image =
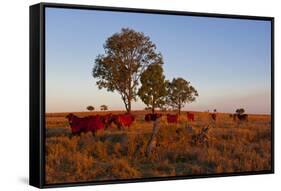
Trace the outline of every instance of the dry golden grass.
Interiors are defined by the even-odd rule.
[[[269,170],[271,169],[271,123],[269,115],[249,115],[249,121],[241,123],[233,122],[228,114],[219,113],[216,123],[211,122],[207,113],[195,113],[195,122],[186,122],[186,116],[182,114],[180,123],[171,125],[166,123],[166,118],[163,116],[160,122],[161,127],[156,138],[157,144],[152,154],[148,157],[145,156],[145,152],[152,130],[152,124],[144,121],[144,111],[134,112],[137,117],[131,128],[121,131],[114,127],[107,130],[99,131],[94,138],[91,133],[83,134],[80,136],[71,136],[71,132],[66,119],[66,113],[56,113],[46,114],[46,180],[47,184],[56,183],[90,181],[152,177],[205,174]],[[208,133],[208,144],[194,144],[192,141],[192,136],[198,134],[202,127],[209,125],[210,129]],[[85,116],[95,114],[98,112],[81,112],[76,114],[80,116]],[[186,125],[192,125],[192,130],[188,129]],[[98,114],[105,114],[109,112],[101,112]]]

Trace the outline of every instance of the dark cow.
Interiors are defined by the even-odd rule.
[[[194,113],[187,112],[187,117],[188,121],[194,121]]]
[[[112,115],[111,119],[113,123],[114,122],[116,124],[119,129],[126,127],[130,127],[133,122],[135,121],[135,117],[133,115],[129,114],[121,114],[117,115]]]
[[[110,128],[113,121],[113,119],[114,119],[112,114],[110,113],[102,116],[100,116],[103,123],[104,123],[105,127],[105,129],[109,128],[109,126]]]
[[[216,121],[217,115],[216,113],[210,113],[210,118],[214,121]]]
[[[178,121],[178,115],[176,114],[167,114],[167,122],[170,123],[177,123]]]
[[[89,116],[81,118],[71,113],[66,116],[67,120],[68,119],[71,129],[73,135],[80,135],[83,131],[84,133],[88,132],[92,132],[94,134],[99,130],[104,128],[104,124],[101,117],[97,115],[93,116]]]
[[[246,114],[238,114],[237,117],[240,121],[248,121],[248,115]]]
[[[150,114],[146,114],[145,117],[145,121],[149,122],[150,121],[155,121],[162,116],[162,114],[156,113],[152,114],[154,113],[148,113]]]
[[[237,118],[239,121],[248,121],[248,115],[246,114],[239,114],[235,113],[237,114],[230,114],[230,117],[233,118],[233,121],[236,121]]]

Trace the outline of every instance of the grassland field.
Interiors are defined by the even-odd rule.
[[[119,130],[113,125],[109,129],[98,131],[95,137],[90,133],[82,133],[81,136],[72,136],[68,122],[65,116],[69,113],[46,113],[46,152],[45,156],[46,184],[73,182],[95,181],[104,180],[114,180],[138,178],[155,177],[180,176],[204,174],[241,172],[271,170],[271,115],[249,115],[249,120],[244,122],[233,121],[230,117],[228,113],[218,113],[216,122],[211,121],[208,113],[204,112],[195,112],[195,122],[188,122],[186,116],[186,112],[181,112],[180,121],[176,124],[168,124],[164,115],[160,120],[160,129],[156,137],[157,145],[150,156],[146,156],[145,153],[152,131],[153,123],[144,121],[144,115],[149,112],[143,111],[134,111],[131,113],[137,117],[132,126],[123,130]],[[209,125],[208,138],[208,144],[195,144],[192,141],[194,135],[198,135],[202,128]],[[91,115],[113,113],[122,113],[122,112],[109,111],[107,112],[73,112],[80,117]],[[187,126],[192,126],[192,129],[188,129]]]

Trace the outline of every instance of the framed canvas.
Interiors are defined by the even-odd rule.
[[[141,9],[45,3],[30,6],[30,185],[42,188],[65,186],[88,185],[213,177],[244,175],[266,174],[274,172],[274,18],[268,17]]]

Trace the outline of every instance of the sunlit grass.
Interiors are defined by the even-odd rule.
[[[152,124],[144,121],[144,112],[135,112],[137,119],[130,128],[120,131],[114,126],[110,129],[98,132],[95,137],[91,133],[83,134],[80,136],[71,136],[71,132],[65,117],[66,113],[54,114],[46,114],[46,183],[53,183],[78,182],[84,181],[103,180],[137,178],[200,174],[234,172],[269,170],[271,169],[271,135],[270,116],[264,115],[250,115],[248,122],[239,123],[235,122],[226,114],[219,114],[216,122],[211,122],[207,113],[195,113],[195,122],[187,122],[185,114],[181,115],[179,124],[167,124],[165,116],[160,121],[161,128],[156,138],[157,144],[151,155],[146,157],[145,152],[152,130]],[[208,144],[192,144],[192,136],[198,134],[202,127],[210,126],[208,134]],[[82,112],[84,113],[75,113],[80,116],[85,116],[97,113]],[[192,126],[192,130],[188,129],[187,126]]]

